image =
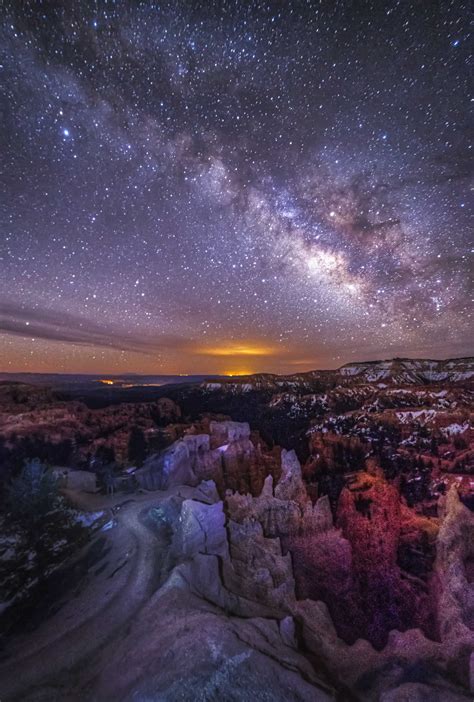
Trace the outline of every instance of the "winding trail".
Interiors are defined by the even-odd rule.
[[[151,507],[159,504],[169,494],[155,492],[151,494],[137,495],[126,501],[123,496],[115,498],[70,493],[69,497],[83,510],[93,511],[102,510],[110,512],[111,521],[98,532],[77,558],[75,562],[86,561],[89,554],[99,552],[99,558],[90,559],[87,571],[80,582],[72,583],[59,608],[51,617],[45,618],[33,632],[13,637],[7,644],[0,667],[0,698],[2,702],[24,699],[27,691],[86,661],[99,649],[103,649],[136,613],[158,587],[162,576],[161,569],[167,541],[156,531],[146,525],[144,516]]]

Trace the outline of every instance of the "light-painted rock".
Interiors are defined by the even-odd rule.
[[[273,490],[273,477],[269,474],[265,479],[263,487],[261,493],[260,497],[263,498],[273,498],[274,495]]]
[[[293,617],[288,616],[279,621],[279,627],[280,635],[284,644],[292,648],[296,648],[296,644],[295,623]]]
[[[100,674],[93,682],[88,694],[91,700],[168,700],[172,702],[286,702],[330,702],[335,700],[334,691],[303,655],[282,643],[277,621],[260,617],[244,618],[230,617],[219,607],[180,586],[162,588],[137,615],[123,638],[112,651],[98,652]],[[202,560],[213,558],[201,556]]]
[[[281,465],[282,471],[280,479],[275,488],[275,497],[282,500],[290,500],[302,505],[306,504],[309,500],[303,480],[302,475],[301,466],[294,450],[287,451],[284,448],[281,455]]]
[[[182,441],[187,445],[189,453],[191,456],[200,452],[208,452],[210,449],[210,438],[208,434],[188,434],[182,437]]]
[[[250,439],[250,428],[248,422],[242,422],[226,421],[222,422],[210,421],[210,431],[211,441],[214,446],[230,443],[243,439]]]
[[[226,571],[224,579],[228,588],[234,592],[241,594],[247,598],[275,608],[281,607],[285,608],[289,602],[294,600],[294,581],[290,554],[282,555],[280,538],[264,538],[261,524],[257,521],[247,518],[242,524],[230,520],[227,526],[230,554],[232,561],[232,571]]]
[[[176,558],[190,558],[199,553],[210,555],[216,555],[227,558],[228,554],[227,536],[225,528],[225,516],[223,510],[223,503],[206,504],[191,499],[183,500],[180,514],[176,524],[172,544],[172,550]]]
[[[317,500],[313,506],[310,501],[306,503],[304,511],[303,520],[306,532],[317,532],[317,533],[330,530],[334,526],[332,513],[328,496],[324,495]]]
[[[238,487],[239,476],[247,476],[255,456],[255,448],[249,438],[250,432],[248,423],[228,422],[211,422],[210,427],[211,434],[188,434],[163,451],[148,458],[141,469],[137,470],[134,475],[143,488],[155,490],[165,490],[176,485],[188,485],[195,486],[203,480],[213,480],[222,487],[227,480]]]

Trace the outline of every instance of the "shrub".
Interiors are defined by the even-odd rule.
[[[59,499],[57,482],[54,477],[38,459],[26,460],[20,475],[12,481],[7,493],[7,507],[12,517],[26,526],[33,526],[43,519],[47,514],[57,506]]]

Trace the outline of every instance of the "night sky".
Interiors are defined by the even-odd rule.
[[[338,366],[347,361],[404,356],[443,358],[471,353],[469,271],[472,235],[469,189],[472,175],[469,140],[469,3],[459,2],[189,2],[37,2],[2,3],[0,40],[1,146],[0,370],[175,373],[270,371],[291,372]]]

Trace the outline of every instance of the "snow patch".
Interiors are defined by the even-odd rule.
[[[465,423],[461,425],[457,423],[450,424],[450,425],[441,429],[442,433],[448,436],[459,434],[469,431],[470,427],[469,423],[465,421]]]
[[[84,527],[90,527],[99,519],[105,514],[102,510],[98,512],[88,512],[76,513],[75,518],[76,522],[80,523]]]

